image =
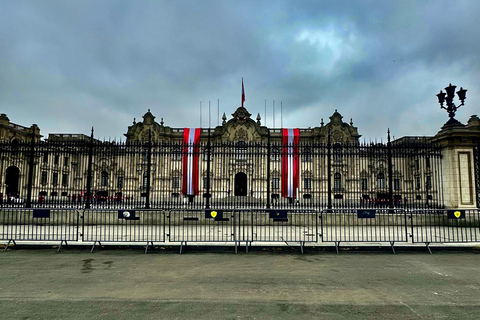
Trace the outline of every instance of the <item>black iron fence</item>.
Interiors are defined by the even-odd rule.
[[[194,150],[195,165],[191,171],[196,189],[194,193],[185,191],[184,184],[188,174],[185,163],[189,146],[181,143],[148,141],[140,143],[101,142],[92,138],[84,140],[0,143],[0,168],[5,174],[0,182],[0,207],[37,208],[155,209],[165,210],[218,208],[235,210],[244,209],[281,209],[314,210],[345,208],[444,208],[443,195],[441,153],[440,147],[424,139],[404,138],[388,143],[362,143],[354,144],[302,142],[294,150],[298,168],[293,194],[288,197],[283,196],[285,170],[282,159],[286,156],[286,146],[276,142],[260,143],[200,142]]]

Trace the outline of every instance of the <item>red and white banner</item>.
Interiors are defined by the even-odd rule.
[[[199,177],[199,145],[201,129],[199,128],[184,128],[183,141],[184,146],[183,150],[182,177],[182,194],[187,195],[198,195],[199,193],[198,185]]]
[[[299,140],[299,129],[297,128],[295,129],[283,129],[283,137],[282,166],[282,197],[292,198],[296,198],[298,190],[299,184],[299,146],[298,148]]]

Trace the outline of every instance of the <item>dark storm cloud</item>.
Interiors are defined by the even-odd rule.
[[[477,25],[480,8],[478,1],[406,1],[59,1],[0,1],[0,109],[14,122],[26,125],[37,122],[44,135],[53,132],[88,132],[93,125],[99,137],[120,137],[135,118],[139,119],[149,108],[169,126],[199,126],[199,105],[202,100],[203,127],[208,125],[208,101],[212,103],[212,126],[217,124],[217,98],[220,102],[220,111],[230,115],[240,103],[241,78],[244,77],[247,98],[246,106],[255,117],[258,112],[264,118],[267,99],[267,125],[272,126],[272,104],[276,101],[276,126],[280,124],[280,101],[283,105],[285,127],[319,125],[321,117],[326,121],[336,108],[344,115],[344,122],[352,119],[365,138],[384,137],[388,126],[395,135],[434,135],[448,118],[438,106],[435,94],[450,82],[468,88],[467,105],[459,110],[457,118],[463,122],[479,110],[480,36]]]

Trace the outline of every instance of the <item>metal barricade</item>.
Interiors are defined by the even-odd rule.
[[[306,242],[318,242],[318,223],[317,212],[314,210],[299,210],[291,209],[283,210],[267,209],[264,210],[237,211],[236,228],[235,234],[237,243],[246,242],[246,252],[251,242],[275,242],[294,243],[299,242],[302,253]]]
[[[480,242],[480,210],[476,209],[437,209],[433,210],[421,209],[409,210],[409,216],[411,220],[412,243],[425,243],[431,254],[429,243],[457,243]]]
[[[395,242],[408,242],[406,212],[402,209],[383,209],[326,209],[321,212],[321,234],[323,242],[334,242],[338,253],[340,242],[389,242],[393,252],[395,253],[394,246]]]
[[[221,242],[226,243],[231,242],[235,242],[234,232],[235,214],[233,210],[171,210],[167,216],[169,229],[168,235],[170,242],[180,242],[180,252],[182,252],[183,245],[187,245],[188,242]]]
[[[67,244],[67,241],[78,241],[79,217],[79,212],[75,209],[50,209],[46,208],[42,209],[0,208],[0,240],[8,240],[5,250],[9,247],[10,243],[16,244],[16,241],[60,241],[59,251],[63,243]]]
[[[82,235],[83,241],[94,242],[91,251],[92,251],[97,243],[108,242],[146,242],[146,251],[147,253],[149,245],[153,245],[154,242],[165,242],[165,213],[161,210],[147,210],[143,209],[137,210],[132,209],[114,210],[97,210],[93,209],[84,211],[82,217],[83,221],[82,226]]]

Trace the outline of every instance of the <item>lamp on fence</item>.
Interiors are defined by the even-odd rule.
[[[454,117],[456,112],[460,107],[464,105],[464,101],[466,98],[466,94],[467,90],[461,87],[457,94],[459,99],[461,103],[460,105],[456,106],[453,101],[455,94],[455,90],[456,86],[450,83],[448,87],[445,88],[446,92],[445,94],[441,89],[440,93],[436,95],[439,103],[442,109],[445,109],[448,113],[450,118],[448,122],[445,124],[446,126],[460,124]],[[446,102],[446,107],[444,106],[444,102]]]

